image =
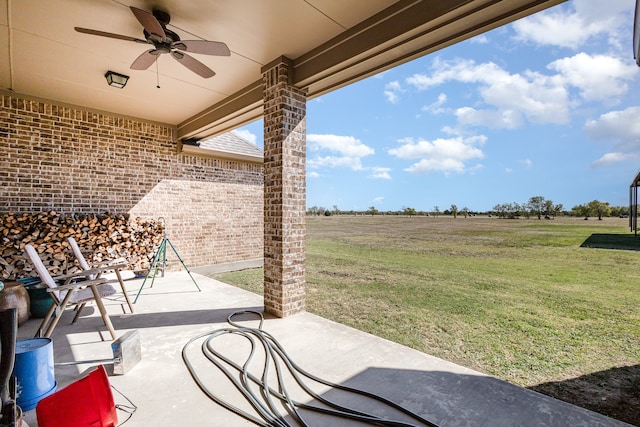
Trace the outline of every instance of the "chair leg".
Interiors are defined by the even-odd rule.
[[[96,304],[100,312],[104,323],[111,335],[114,341],[116,337],[115,331],[111,322],[108,314],[105,308],[99,293],[95,284],[91,284],[90,287],[93,293]]]
[[[46,330],[44,337],[49,338],[58,322],[62,316],[62,312],[63,313],[73,293],[72,291],[68,291],[65,296],[61,304],[57,305],[54,305],[53,309],[49,309],[49,318],[53,314],[53,310],[59,308],[57,314],[51,321],[49,325]]]
[[[72,321],[71,324],[74,324],[77,320],[83,308],[85,307],[86,303],[81,303],[83,304],[76,305],[75,310],[76,312]]]
[[[114,269],[121,288],[124,296],[128,305],[131,314],[132,312],[133,314],[134,310],[132,304],[128,295],[127,292],[126,288],[120,273],[119,269]]]
[[[44,332],[45,332],[47,325],[51,319],[53,315],[53,314],[58,306],[58,302],[53,302],[50,308],[44,317],[36,333],[35,338],[42,337]]]

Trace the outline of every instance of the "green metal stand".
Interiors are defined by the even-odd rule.
[[[145,284],[151,273],[153,271],[152,281],[150,287],[152,287],[159,268],[161,271],[161,277],[164,277],[164,270],[167,263],[166,257],[167,245],[168,244],[175,254],[180,262],[191,278],[197,289],[201,291],[198,285],[172,243],[165,235],[163,238],[159,248],[154,257],[148,272],[133,302],[135,304],[137,301]]]

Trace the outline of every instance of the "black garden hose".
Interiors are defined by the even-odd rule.
[[[190,374],[198,386],[209,398],[227,409],[260,426],[271,427],[291,427],[295,425],[309,426],[298,409],[303,409],[338,417],[347,418],[377,426],[392,427],[416,427],[418,425],[400,421],[388,420],[341,405],[317,394],[304,382],[305,378],[332,388],[370,398],[404,413],[424,425],[431,427],[437,427],[436,424],[388,399],[371,392],[329,382],[307,372],[294,363],[277,340],[262,328],[264,320],[262,313],[255,311],[237,311],[228,316],[229,327],[203,333],[191,338],[183,347],[182,358]],[[257,416],[229,403],[212,392],[199,377],[188,355],[188,349],[197,341],[205,338],[201,345],[202,354],[226,376],[256,412]],[[225,334],[239,335],[249,342],[251,349],[249,355],[242,366],[222,354],[213,348],[213,340]],[[287,390],[283,376],[285,368],[300,386],[309,396],[327,406],[323,407],[299,402],[293,399]],[[261,379],[248,371],[259,345],[264,350],[264,363]],[[260,319],[258,328],[251,328],[240,325],[233,321],[234,316],[248,314],[256,315]],[[291,424],[277,408],[275,398],[286,408],[286,413],[295,420],[297,424]],[[274,368],[278,387],[269,387],[269,377],[272,373]]]

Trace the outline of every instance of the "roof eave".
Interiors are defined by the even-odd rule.
[[[183,144],[178,140],[177,148],[178,154],[184,154],[191,155],[235,161],[254,164],[264,164],[264,157],[242,153],[237,153],[206,148],[203,148],[187,144]]]

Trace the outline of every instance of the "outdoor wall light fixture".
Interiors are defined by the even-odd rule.
[[[109,85],[113,87],[120,88],[120,89],[124,88],[130,76],[128,76],[111,71],[109,71],[104,75]]]

